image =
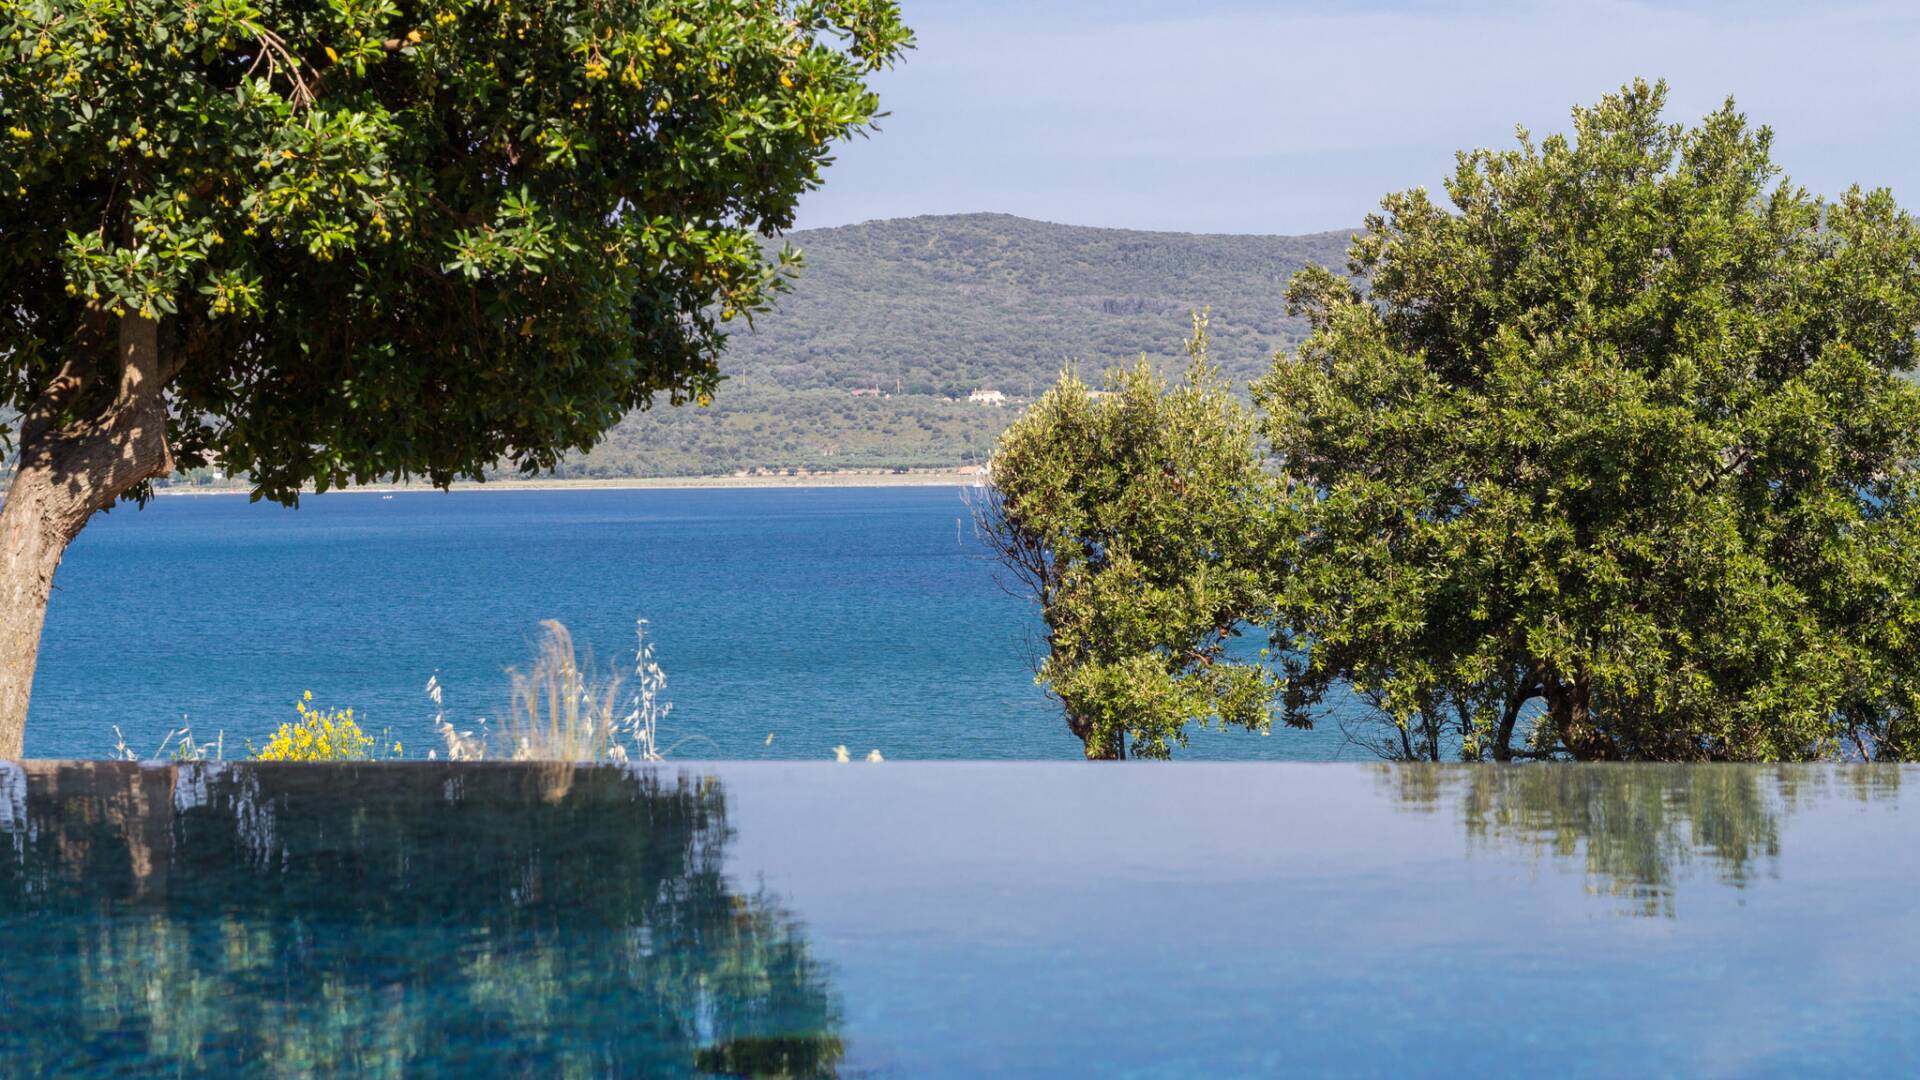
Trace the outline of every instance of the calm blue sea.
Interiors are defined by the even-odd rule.
[[[528,662],[541,619],[561,619],[605,666],[631,667],[634,620],[647,617],[674,707],[665,741],[683,758],[827,758],[837,744],[894,758],[1070,758],[1079,752],[1051,700],[1033,683],[1030,645],[1039,630],[1032,606],[1001,589],[957,488],[491,491],[326,494],[289,510],[226,496],[165,498],[97,517],[66,555],[46,625],[26,737],[29,757],[99,757],[111,752],[117,723],[134,749],[148,755],[184,718],[202,740],[224,730],[230,757],[293,716],[296,697],[310,689],[319,704],[353,708],[369,730],[388,729],[417,757],[434,745],[426,680],[437,674],[456,723],[501,713],[509,700],[507,668]],[[1337,731],[1277,731],[1272,735],[1198,732],[1184,757],[1315,759],[1357,756]]]

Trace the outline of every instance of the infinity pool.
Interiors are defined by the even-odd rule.
[[[0,1075],[777,1076],[1698,1075],[1914,1074],[1920,1060],[1920,820],[1912,805],[1920,773],[1893,768],[1389,767],[1319,765],[719,764],[640,769],[499,764],[189,765],[0,764]]]

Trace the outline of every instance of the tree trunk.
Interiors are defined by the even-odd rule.
[[[1591,680],[1583,674],[1566,684],[1557,679],[1548,680],[1546,692],[1549,717],[1564,747],[1576,761],[1611,761],[1619,759],[1618,748],[1613,739],[1594,725],[1591,710]]]
[[[1072,704],[1062,697],[1061,701],[1070,732],[1083,743],[1083,754],[1087,760],[1122,760],[1125,756],[1125,732],[1117,733],[1116,745],[1096,747],[1094,743],[1095,727],[1093,720],[1076,712]],[[1050,632],[1049,637],[1050,656],[1054,660],[1060,660],[1062,653],[1061,647]]]
[[[1124,740],[1124,732],[1118,735],[1113,745],[1096,748],[1093,742],[1093,725],[1091,721],[1072,712],[1070,707],[1067,712],[1067,721],[1070,731],[1082,741],[1084,753],[1087,760],[1121,760],[1125,759]]]
[[[118,386],[95,416],[61,422],[94,385],[95,357],[77,355],[21,419],[17,470],[0,515],[0,760],[22,756],[24,727],[45,613],[55,573],[67,547],[91,517],[142,481],[171,472],[162,368],[155,320],[132,314],[118,320]]]
[[[1509,763],[1513,760],[1512,739],[1520,712],[1526,703],[1539,689],[1536,683],[1516,689],[1509,693],[1504,701],[1493,750],[1493,757],[1496,762]]]

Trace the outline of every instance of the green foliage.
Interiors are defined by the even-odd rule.
[[[593,443],[625,413],[664,394],[676,403],[711,394],[727,323],[766,309],[795,260],[761,241],[790,226],[797,196],[817,184],[835,142],[868,129],[879,107],[865,80],[911,44],[893,0],[626,0],[527,4],[506,0],[0,0],[0,307],[18,315],[0,324],[0,400],[28,413],[63,369],[99,389],[56,402],[67,425],[100,411],[112,385],[86,356],[106,320],[133,313],[160,319],[175,461],[189,468],[215,455],[265,497],[291,501],[299,490],[419,473],[440,484],[505,463],[532,471]]]
[[[635,413],[589,453],[560,463],[554,475],[564,478],[603,478],[713,475],[755,470],[805,469],[810,471],[942,467],[985,462],[997,437],[1017,411],[928,396],[854,396],[844,389],[787,389],[757,381],[733,379],[705,407]],[[784,312],[766,320],[769,327],[782,322]]]
[[[1257,386],[1273,448],[1293,477],[1307,517],[1304,553],[1284,584],[1293,713],[1304,718],[1346,679],[1386,718],[1385,746],[1397,755],[1438,758],[1448,745],[1470,758],[1534,755],[1672,760],[1908,756],[1915,752],[1920,615],[1920,392],[1910,381],[1920,317],[1920,231],[1885,191],[1852,190],[1828,203],[1778,178],[1766,128],[1751,128],[1730,102],[1691,129],[1661,120],[1665,89],[1637,83],[1574,115],[1575,135],[1461,155],[1445,210],[1419,190],[1389,196],[1350,250],[1350,267],[1366,291],[1322,269],[1300,274],[1289,295],[1314,334]]]
[[[992,459],[993,486],[979,514],[983,536],[1038,601],[1048,628],[1047,653],[1038,678],[1062,699],[1069,725],[1092,759],[1135,756],[1164,758],[1186,740],[1186,725],[1216,718],[1223,724],[1266,732],[1279,688],[1268,665],[1237,658],[1227,648],[1245,624],[1268,618],[1268,581],[1281,537],[1273,480],[1258,456],[1255,424],[1207,358],[1206,320],[1195,316],[1187,380],[1171,387],[1145,362],[1109,377],[1110,392],[1098,397],[1069,372],[1005,433]]]
[[[1297,237],[1212,236],[1086,228],[982,214],[883,221],[787,234],[805,258],[805,270],[779,298],[777,310],[729,339],[719,367],[726,380],[704,409],[648,409],[631,413],[588,451],[564,454],[553,471],[563,479],[719,475],[745,471],[951,467],[982,462],[1019,409],[1051,384],[1065,358],[1076,358],[1095,370],[1134,361],[1142,342],[1177,342],[1195,305],[1212,303],[1213,358],[1237,388],[1265,370],[1274,352],[1302,341],[1307,324],[1285,311],[1284,283],[1297,269],[1341,259],[1348,233]],[[975,388],[998,388],[1017,400],[1007,408],[980,407],[963,400]],[[1157,368],[1176,375],[1184,360],[1172,347],[1147,354]]]
[[[1214,358],[1227,378],[1239,384],[1262,373],[1274,350],[1299,343],[1306,327],[1286,311],[1284,283],[1304,266],[1338,260],[1350,235],[1347,231],[1292,237],[1166,233],[1059,225],[997,214],[916,217],[795,233],[793,239],[807,256],[807,273],[781,301],[778,315],[732,343],[724,370],[794,389],[876,386],[909,394],[961,396],[983,385],[1030,398],[1048,387],[1065,359],[1081,360],[1100,370],[1136,360],[1144,342],[1164,343],[1148,355],[1177,374],[1190,311],[1210,302]]]

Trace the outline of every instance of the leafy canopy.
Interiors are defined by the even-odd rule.
[[[1039,680],[1061,698],[1070,728],[1093,758],[1136,757],[1166,758],[1194,721],[1267,731],[1279,688],[1270,666],[1228,649],[1245,625],[1268,618],[1268,581],[1282,531],[1273,478],[1257,454],[1257,426],[1206,358],[1206,321],[1196,315],[1187,379],[1169,388],[1147,363],[1111,375],[1108,391],[1097,394],[1069,372],[1003,435],[991,463],[993,484],[981,517],[985,538],[1038,601],[1049,632]]]
[[[1378,706],[1392,752],[1403,756],[1565,754],[1577,758],[1798,759],[1849,749],[1867,757],[1914,755],[1920,648],[1920,392],[1910,380],[1920,316],[1920,232],[1887,192],[1855,189],[1828,203],[1780,178],[1767,129],[1751,127],[1730,102],[1692,128],[1663,121],[1664,87],[1637,83],[1574,115],[1574,134],[1460,155],[1444,209],[1419,190],[1389,196],[1349,252],[1355,284],[1322,269],[1295,278],[1290,297],[1315,332],[1256,387],[1274,451],[1300,483],[1306,547],[1284,586],[1293,711],[1304,716],[1343,679]]]
[[[408,0],[0,0],[0,340],[0,403],[26,412],[106,317],[138,314],[157,318],[171,382],[171,443],[182,466],[218,455],[231,470],[251,472],[258,495],[290,501],[300,489],[421,472],[441,484],[507,459],[528,470],[552,466],[562,451],[590,445],[624,413],[665,393],[675,403],[711,392],[726,322],[764,309],[795,260],[758,242],[790,225],[797,196],[818,183],[833,143],[869,128],[879,105],[864,81],[911,45],[893,0]],[[83,398],[69,406],[71,417],[100,406]]]

